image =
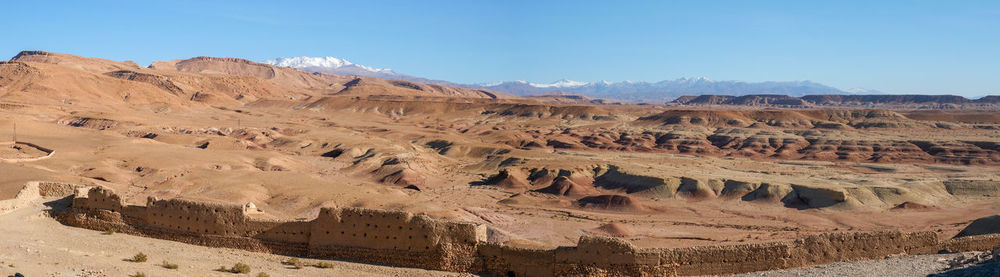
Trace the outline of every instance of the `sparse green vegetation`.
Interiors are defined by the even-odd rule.
[[[164,260],[161,265],[163,267],[169,269],[177,269],[180,267],[176,264],[174,264],[167,262],[169,261]]]
[[[144,277],[148,276],[144,273],[142,272],[138,272],[132,275],[129,276],[133,277]]]
[[[114,228],[110,228],[101,233],[104,235],[111,235],[117,232],[116,231]]]
[[[232,268],[228,268],[228,269],[224,266],[219,266],[221,267],[215,271],[225,272],[228,272],[237,274],[241,274],[250,273],[251,269],[249,265],[242,263],[237,262]]]
[[[300,260],[297,258],[294,257],[282,262],[282,264],[291,266],[296,269],[301,269],[304,265],[304,263]]]
[[[249,273],[251,270],[250,266],[246,264],[241,263],[237,263],[231,268],[230,272],[237,273]]]
[[[147,255],[141,252],[139,252],[139,253],[130,258],[126,259],[124,259],[125,261],[134,262],[146,262],[148,258]]]
[[[314,267],[321,268],[332,268],[335,266],[331,263],[327,262],[320,262],[313,264]]]
[[[266,273],[262,272],[259,273],[255,276],[258,277],[270,277],[270,275]]]

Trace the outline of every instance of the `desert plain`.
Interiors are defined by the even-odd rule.
[[[854,102],[838,99],[798,102],[777,96],[759,95],[735,101],[693,97],[670,103],[642,104],[612,102],[569,95],[522,97],[484,90],[363,77],[313,73],[237,59],[203,57],[157,62],[145,67],[134,63],[26,50],[0,66],[0,185],[0,199],[14,199],[28,183],[40,181],[110,189],[127,205],[144,206],[155,198],[254,207],[250,217],[259,220],[309,221],[320,217],[325,208],[356,208],[406,212],[439,220],[481,225],[482,242],[538,250],[576,246],[582,236],[612,237],[640,248],[685,248],[790,241],[818,234],[886,231],[931,232],[941,239],[953,238],[975,220],[1000,213],[1000,98],[952,105],[908,100]],[[0,216],[26,216],[23,209],[38,209],[25,220],[3,219],[23,231],[33,224],[66,229],[37,202],[6,210],[0,205]],[[311,275],[278,266],[280,256],[248,256],[291,274]],[[367,272],[393,275],[428,274],[432,272],[392,268]],[[0,254],[0,262],[28,266],[27,255]],[[117,264],[140,248],[101,250],[121,254],[107,260]],[[179,275],[225,274],[188,268]],[[133,269],[103,267],[111,276]],[[79,240],[104,239],[96,230]],[[35,272],[45,273],[46,264],[39,264]],[[93,247],[122,247],[111,242]]]

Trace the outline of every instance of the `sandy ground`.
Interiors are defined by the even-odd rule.
[[[730,275],[736,277],[782,277],[805,276],[883,276],[887,277],[894,276],[924,276],[941,272],[948,268],[948,261],[962,254],[938,254],[934,255],[923,255],[896,257],[879,260],[875,260],[851,262],[841,262],[825,265],[802,268],[769,271]]]
[[[251,277],[263,272],[271,276],[463,276],[463,274],[328,260],[334,267],[325,269],[310,267],[295,269],[280,263],[290,257],[238,250],[204,247],[175,242],[121,234],[106,235],[101,232],[62,225],[50,217],[44,210],[49,208],[39,203],[30,205],[0,216],[0,276],[7,276],[19,273],[29,276],[126,276],[141,272],[149,276],[237,276],[236,274],[214,271],[221,266],[231,267],[238,261],[252,266]],[[146,253],[149,261],[142,263],[122,261],[140,252]],[[167,269],[159,265],[164,261],[179,265],[179,269]],[[321,260],[300,259],[305,262],[314,263]]]

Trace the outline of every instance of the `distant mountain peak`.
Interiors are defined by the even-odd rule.
[[[385,68],[376,68],[352,63],[344,59],[329,56],[325,57],[317,57],[301,56],[299,57],[282,57],[265,61],[265,63],[271,64],[277,66],[298,68],[301,69],[318,68],[335,69],[349,67],[353,67],[367,71],[390,74],[394,73],[391,69]]]
[[[683,77],[678,79],[675,81],[682,82],[690,82],[688,83],[697,82],[712,82],[714,81],[710,79],[705,77],[693,77],[691,78]]]
[[[878,90],[862,88],[850,88],[852,89],[847,89],[843,91],[852,94],[883,94],[883,92]]]
[[[569,80],[564,78],[551,83],[530,83],[531,86],[539,88],[561,88],[578,87],[588,85],[591,83]]]
[[[720,95],[739,96],[753,94],[799,96],[821,94],[879,94],[878,90],[858,89],[842,90],[807,80],[751,82],[735,81],[718,81],[703,77],[685,77],[654,82],[628,80],[616,82],[603,81],[593,82],[576,81],[563,78],[550,83],[538,83],[522,80],[472,84],[457,84],[445,81],[427,79],[398,73],[386,68],[376,68],[352,63],[344,59],[333,57],[312,57],[302,56],[268,60],[266,63],[278,66],[292,67],[311,72],[363,76],[394,80],[402,80],[425,83],[449,85],[467,88],[483,88],[505,93],[524,96],[539,95],[554,91],[577,94],[595,98],[615,99],[639,102],[663,102],[672,100],[683,95]]]
[[[330,56],[324,57],[317,57],[302,56],[298,57],[283,57],[265,61],[265,63],[277,66],[297,68],[309,72],[314,72],[345,75],[372,77],[390,80],[401,80],[431,84],[452,85],[458,85],[446,81],[438,80],[434,80],[418,77],[397,73],[390,69],[386,68],[377,68],[353,63],[347,60]]]

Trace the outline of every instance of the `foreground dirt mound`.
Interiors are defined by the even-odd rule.
[[[599,195],[597,196],[590,196],[582,198],[577,201],[581,207],[619,211],[629,211],[634,212],[647,210],[644,206],[637,201],[628,196],[620,195]]]
[[[977,219],[970,224],[954,237],[962,237],[979,235],[992,234],[1000,234],[1000,215],[993,215]]]

